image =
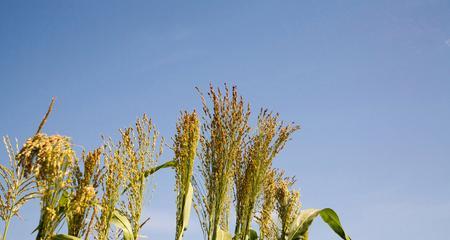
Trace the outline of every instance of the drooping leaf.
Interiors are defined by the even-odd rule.
[[[335,211],[329,208],[325,208],[320,211],[320,214],[324,222],[325,222],[332,228],[335,233],[339,235],[342,239],[348,240],[352,240],[350,238],[345,232],[342,227],[338,216]]]
[[[320,215],[322,217],[323,221],[327,223],[333,231],[343,239],[346,240],[352,240],[345,232],[342,227],[337,214],[333,210],[329,208],[323,209],[306,209],[301,211],[299,215],[293,223],[289,229],[288,240],[307,240],[307,236],[309,227],[312,223],[315,218]]]
[[[177,163],[173,160],[164,163],[158,166],[152,168],[144,172],[144,177],[146,178],[150,176],[160,170],[165,168],[169,168],[171,167],[173,168],[176,164]],[[130,184],[127,184],[129,185],[125,187],[122,193],[123,194],[124,194],[129,190],[130,186]]]
[[[148,170],[144,173],[144,176],[147,177],[153,174],[159,170],[162,169],[166,168],[173,167],[176,165],[176,162],[172,160],[173,161],[169,161],[162,164],[158,166],[152,168]]]
[[[114,210],[113,215],[111,221],[112,224],[119,228],[123,231],[124,240],[134,240],[134,237],[132,227],[128,219],[117,210]]]
[[[52,238],[50,239],[55,240],[80,240],[82,239],[77,237],[64,234],[59,234],[57,235],[52,236]]]

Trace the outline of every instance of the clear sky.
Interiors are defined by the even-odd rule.
[[[447,239],[450,226],[450,6],[449,0],[361,1],[69,1],[1,1],[0,5],[0,134],[18,138],[21,143],[34,132],[52,96],[58,97],[55,109],[45,128],[46,132],[70,135],[76,144],[92,149],[100,144],[100,135],[116,136],[118,128],[129,126],[141,113],[149,113],[165,138],[170,139],[180,110],[199,108],[200,102],[195,86],[206,90],[210,82],[218,87],[225,82],[237,85],[240,91],[252,105],[255,112],[262,106],[280,113],[283,119],[301,124],[302,128],[275,161],[275,166],[285,168],[288,174],[297,176],[304,207],[332,207],[339,213],[344,226],[353,239],[369,240],[382,239]],[[175,211],[174,176],[166,171],[155,176],[156,187],[145,209],[144,216],[152,219],[142,232],[153,240],[174,239]],[[35,201],[21,212],[22,220],[14,221],[9,239],[32,239],[30,233],[37,225],[38,206]],[[312,227],[311,239],[338,239],[318,220]],[[194,214],[185,239],[202,239],[196,218]],[[1,163],[6,163],[5,150],[0,152]],[[166,148],[165,158],[170,159],[170,151]]]

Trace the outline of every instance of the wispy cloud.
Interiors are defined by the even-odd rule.
[[[446,45],[450,47],[450,39],[448,39],[445,41]]]

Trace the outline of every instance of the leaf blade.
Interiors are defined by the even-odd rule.
[[[119,228],[123,231],[124,240],[134,240],[134,237],[132,227],[128,219],[117,210],[114,210],[113,215],[111,221],[112,224]]]
[[[296,220],[290,228],[290,232],[288,236],[288,240],[307,239],[308,230],[313,221],[316,217],[320,215],[324,222],[328,224],[331,229],[340,237],[345,240],[352,240],[345,232],[341,224],[338,216],[335,211],[330,208],[325,208],[323,209],[308,209],[302,210]]]
[[[325,208],[320,211],[320,215],[324,222],[326,222],[334,232],[338,235],[343,239],[347,240],[351,240],[351,239],[345,232],[341,224],[338,216],[335,211],[330,208]]]
[[[193,196],[193,188],[190,182],[189,184],[188,191],[185,197],[183,208],[183,225],[182,230],[179,234],[178,238],[176,239],[180,240],[182,239],[184,232],[185,231],[186,231],[189,225],[190,215],[191,210],[192,206]]]

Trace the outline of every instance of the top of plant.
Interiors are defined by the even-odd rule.
[[[350,240],[344,231],[336,213],[330,209],[301,209],[300,193],[293,188],[294,178],[284,176],[284,172],[273,168],[273,161],[300,126],[281,121],[279,115],[264,109],[260,110],[254,126],[250,123],[250,106],[238,93],[236,86],[216,88],[211,85],[206,95],[199,91],[202,101],[202,113],[182,111],[177,123],[172,148],[174,155],[173,160],[158,164],[164,142],[151,119],[146,115],[138,118],[134,126],[119,130],[120,138],[117,142],[107,137],[101,147],[81,154],[78,159],[69,136],[49,135],[41,132],[54,105],[53,99],[35,134],[27,140],[17,155],[6,137],[5,142],[11,160],[9,168],[0,164],[0,217],[6,223],[2,239],[6,239],[6,235],[11,218],[16,215],[23,204],[34,197],[40,197],[40,218],[37,230],[36,240],[73,240],[90,239],[104,240],[113,239],[136,240],[141,238],[140,231],[149,218],[141,219],[148,177],[164,168],[172,168],[175,172],[176,212],[175,239],[181,240],[188,226],[193,198],[195,198],[194,208],[197,212],[205,240],[308,240],[308,228],[318,215],[343,239]],[[259,234],[253,228],[255,223],[259,225]],[[230,222],[234,222],[234,232],[230,231]],[[67,234],[58,233],[67,228]],[[234,221],[230,221],[230,216],[234,217]]]

